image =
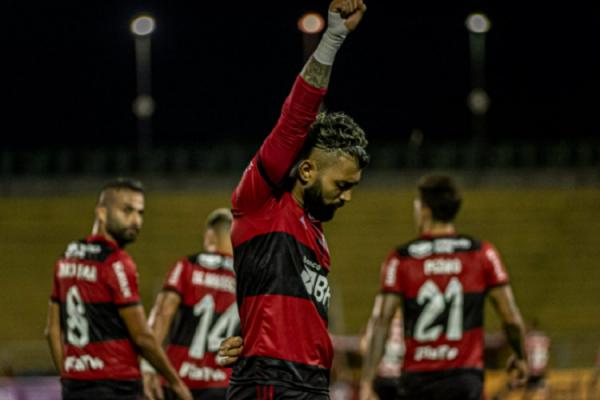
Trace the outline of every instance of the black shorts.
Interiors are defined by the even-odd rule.
[[[398,399],[401,400],[481,400],[483,393],[483,372],[475,370],[459,371],[454,370],[452,371],[426,373],[407,373],[400,378],[399,394]]]
[[[137,380],[87,380],[61,379],[62,393],[62,400],[85,400],[92,399],[107,400],[111,399],[120,400],[143,400],[143,385],[141,381]]]
[[[396,399],[398,390],[399,382],[399,378],[390,378],[376,377],[373,383],[373,388],[380,400],[392,400]]]
[[[284,386],[270,385],[254,385],[250,386],[242,385],[230,385],[227,392],[227,399],[230,400],[329,400],[329,395],[293,389]]]
[[[213,388],[209,389],[190,389],[194,400],[225,400],[227,393],[227,388]],[[174,391],[167,387],[163,387],[164,392],[165,396],[165,400],[177,400],[178,398]]]

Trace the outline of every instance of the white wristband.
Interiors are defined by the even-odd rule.
[[[142,358],[140,362],[140,369],[142,373],[151,373],[156,374],[156,370],[155,369],[147,360]]]
[[[336,53],[345,39],[349,32],[349,31],[344,22],[345,21],[340,14],[329,11],[328,16],[328,26],[322,37],[320,43],[312,56],[320,63],[326,65],[332,65],[334,61]]]

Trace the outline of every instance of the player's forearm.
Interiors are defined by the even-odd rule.
[[[308,61],[305,65],[300,75],[304,80],[312,86],[319,88],[327,88],[330,80],[332,65],[327,65],[323,64],[316,60],[314,56],[311,56]]]
[[[374,317],[372,320],[371,331],[367,346],[366,352],[364,357],[361,378],[361,382],[372,382],[375,377],[378,365],[384,352],[388,334],[388,329],[390,324],[390,320],[382,317]]]
[[[170,384],[174,384],[180,380],[176,372],[168,360],[167,356],[154,335],[150,331],[146,334],[140,335],[136,338],[134,338],[135,343],[140,350],[142,357],[148,361]]]
[[[63,357],[62,344],[62,340],[60,330],[52,329],[48,329],[45,336],[48,342],[52,358],[56,368],[58,372],[62,374],[62,363]]]
[[[526,360],[525,343],[525,329],[523,323],[518,320],[509,322],[505,322],[503,325],[507,340],[516,357],[519,359]]]

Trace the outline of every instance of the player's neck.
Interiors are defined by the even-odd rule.
[[[450,235],[455,234],[455,228],[454,224],[450,223],[442,222],[430,221],[432,222],[425,223],[421,231],[421,234],[426,235],[435,236],[439,236]]]
[[[92,231],[92,235],[95,236],[100,236],[104,238],[108,241],[112,242],[118,245],[119,245],[117,241],[115,239],[111,234],[107,232],[105,228],[100,222],[96,221],[94,224]]]

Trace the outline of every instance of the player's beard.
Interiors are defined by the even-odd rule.
[[[108,233],[115,239],[120,248],[124,248],[128,244],[135,241],[139,232],[139,228],[132,226],[123,226],[115,221],[109,221],[106,228]]]
[[[304,207],[312,217],[322,222],[330,221],[333,217],[337,208],[341,207],[343,203],[337,204],[325,204],[322,193],[322,186],[320,180],[317,180],[313,185],[305,189],[303,196],[303,201]]]

